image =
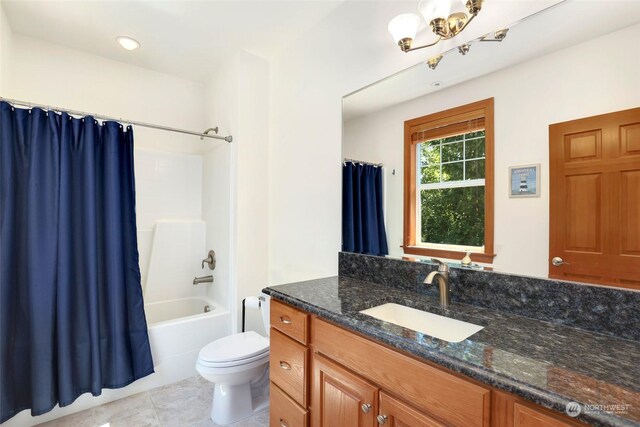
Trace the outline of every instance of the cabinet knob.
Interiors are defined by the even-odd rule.
[[[372,407],[372,405],[371,404],[363,403],[361,406],[361,408],[362,412],[366,414],[367,412],[368,414]]]
[[[280,423],[280,427],[288,427],[288,425],[281,417],[279,421]]]
[[[284,324],[291,324],[292,322],[290,318],[286,316],[280,316],[280,321]]]
[[[387,421],[388,417],[385,415],[379,415],[376,417],[378,424],[383,425]]]
[[[280,361],[279,364],[282,369],[287,370],[291,370],[291,365],[288,363],[284,361]]]

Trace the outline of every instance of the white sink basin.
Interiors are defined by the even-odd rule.
[[[460,342],[483,329],[485,327],[438,315],[393,303],[387,303],[361,311],[360,313],[419,332],[429,335],[436,338],[450,342]]]

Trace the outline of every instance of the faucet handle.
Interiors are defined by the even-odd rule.
[[[214,270],[216,266],[216,262],[215,253],[212,249],[208,252],[208,256],[206,259],[202,260],[201,267],[203,269],[205,268],[205,264],[208,264],[208,266],[210,270]]]
[[[449,272],[449,266],[444,262],[440,260],[435,258],[431,258],[431,261],[437,264],[438,266],[438,271],[441,272]]]

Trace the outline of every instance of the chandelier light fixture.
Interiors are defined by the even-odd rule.
[[[418,9],[426,22],[437,37],[434,42],[419,46],[412,46],[421,21],[418,15],[411,13],[401,14],[392,19],[388,25],[388,29],[394,40],[404,53],[433,46],[444,40],[451,39],[463,31],[482,9],[483,0],[467,0],[464,4],[462,0],[420,0],[418,4]],[[502,29],[490,35],[486,35],[473,41],[501,41],[506,37],[507,29]],[[444,55],[439,55],[428,59],[426,63],[431,69],[435,69]],[[471,42],[458,46],[458,51],[464,56],[469,50]],[[466,12],[460,11],[464,8]]]

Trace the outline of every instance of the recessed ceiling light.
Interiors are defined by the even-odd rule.
[[[432,83],[431,86],[435,87],[439,87],[443,85],[443,82],[441,81],[436,81]]]
[[[136,40],[132,38],[125,36],[120,36],[116,38],[116,40],[124,49],[132,51],[140,47],[140,43]]]

